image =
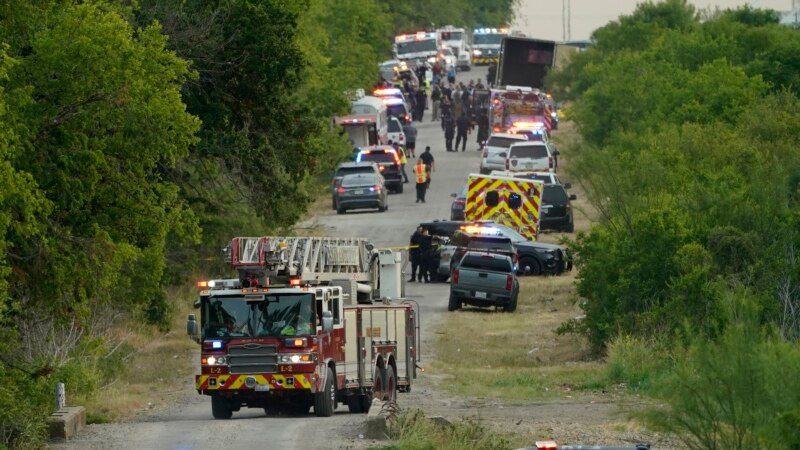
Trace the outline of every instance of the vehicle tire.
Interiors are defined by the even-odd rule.
[[[461,309],[461,302],[455,295],[451,293],[449,299],[448,307],[448,311],[453,311]]]
[[[515,311],[517,307],[517,296],[514,296],[508,304],[504,305],[504,312],[506,312],[510,313]]]
[[[343,208],[338,208],[337,210],[337,214],[338,214],[342,215],[346,213],[346,210]]]
[[[390,364],[386,369],[386,401],[396,401],[397,397],[397,378],[393,368]]]
[[[448,278],[449,280],[449,275],[444,275],[438,274],[436,275],[435,276],[437,281],[442,282],[447,282]]]
[[[383,401],[386,395],[386,390],[384,368],[376,368],[375,375],[373,381],[373,391],[372,399],[377,399]]]
[[[540,275],[541,273],[541,267],[538,262],[533,258],[530,257],[520,258],[519,267],[521,275],[531,276]]]
[[[569,233],[573,233],[574,231],[574,222],[570,222],[565,228],[565,231]]]
[[[379,206],[378,209],[379,212],[385,212],[387,208],[386,206]]]
[[[333,413],[334,407],[336,400],[336,386],[334,382],[334,374],[330,367],[328,366],[323,390],[315,394],[314,401],[314,411],[316,416],[321,417],[330,417]]]
[[[332,199],[332,208],[333,210],[337,210],[337,207],[335,199]]]
[[[280,415],[283,409],[282,405],[276,403],[274,404],[268,404],[270,405],[264,407],[264,410],[267,417],[274,417]]]
[[[402,183],[397,187],[396,192],[396,193],[401,194],[403,193],[404,188]]]
[[[233,412],[230,403],[228,399],[219,395],[213,395],[211,398],[212,414],[215,419],[219,419],[226,420],[231,419]]]

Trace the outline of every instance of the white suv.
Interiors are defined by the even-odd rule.
[[[509,147],[513,144],[522,142],[526,142],[526,136],[517,134],[499,133],[492,133],[483,148],[482,158],[480,166],[480,174],[488,174],[493,170],[505,170],[505,161]]]
[[[545,171],[556,172],[556,161],[557,151],[551,151],[548,143],[528,141],[511,145],[508,150],[504,165],[505,170],[517,172],[518,171],[532,172],[533,171]]]
[[[392,141],[393,143],[397,143],[401,146],[406,147],[406,137],[404,133],[402,124],[398,118],[393,116],[389,118],[388,131],[388,139]]]

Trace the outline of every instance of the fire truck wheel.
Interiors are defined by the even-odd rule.
[[[314,403],[314,411],[316,416],[323,417],[330,417],[333,413],[336,396],[336,388],[334,382],[333,384],[334,375],[333,371],[328,367],[325,380],[324,389],[320,392],[315,394]]]
[[[215,419],[222,419],[226,420],[231,418],[233,412],[231,407],[230,402],[227,398],[217,395],[211,397],[212,414]]]
[[[396,401],[397,393],[397,381],[396,376],[394,370],[392,366],[388,366],[386,369],[386,401]]]
[[[455,295],[451,293],[449,300],[448,307],[448,311],[453,311],[461,309],[461,301]]]
[[[373,399],[377,399],[381,401],[385,399],[386,392],[385,391],[385,376],[383,368],[376,368],[373,383]]]
[[[519,263],[519,267],[520,271],[523,275],[541,275],[541,269],[539,263],[535,259],[531,258],[521,258]]]

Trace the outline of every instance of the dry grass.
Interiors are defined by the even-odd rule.
[[[161,333],[151,327],[132,328],[132,324],[121,324],[116,332],[120,338],[124,338],[126,347],[134,350],[126,357],[125,364],[126,370],[117,378],[104,387],[92,398],[82,401],[91,420],[96,421],[118,420],[146,411],[169,405],[185,394],[186,381],[194,372],[194,366],[199,346],[185,334],[186,315],[195,311],[192,305],[196,293],[194,287],[186,286],[181,288],[171,289],[168,295],[173,301],[174,310],[169,333]]]
[[[435,344],[438,358],[431,366],[432,371],[449,374],[439,381],[441,386],[458,395],[471,396],[486,396],[489,391],[493,397],[518,400],[563,397],[565,392],[593,390],[605,386],[604,364],[588,360],[586,340],[574,335],[559,336],[554,332],[562,322],[581,314],[580,309],[574,305],[574,275],[555,277],[532,277],[521,279],[521,290],[517,312],[509,314],[488,309],[466,308],[453,314],[446,321]]]

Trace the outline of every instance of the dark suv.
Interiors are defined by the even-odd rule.
[[[574,227],[573,214],[571,200],[578,198],[573,194],[569,195],[563,185],[557,184],[545,184],[542,196],[540,230],[558,230],[568,232],[574,232]]]
[[[385,184],[386,188],[397,193],[403,193],[403,182],[401,161],[400,156],[392,146],[384,146],[372,146],[361,148],[356,157],[356,162],[373,162],[377,164],[381,173],[385,180]]]
[[[367,174],[374,174],[381,178],[383,177],[379,168],[378,165],[372,162],[343,162],[338,165],[331,182],[332,206],[333,210],[337,209],[335,197],[336,197],[336,191],[342,179],[345,175],[366,173]]]

